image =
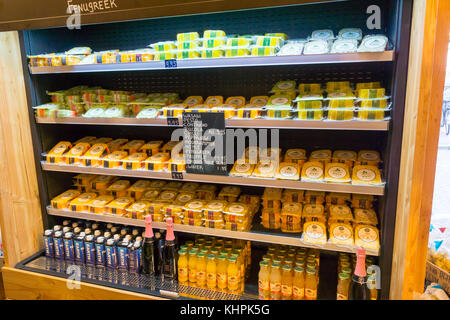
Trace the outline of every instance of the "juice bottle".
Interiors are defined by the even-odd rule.
[[[238,251],[233,251],[230,253],[232,257],[236,257],[237,259],[237,264],[239,268],[240,282],[240,291],[243,291],[244,287],[244,283],[245,279],[244,278],[245,272],[245,268],[242,257],[239,253]]]
[[[341,273],[343,268],[351,268],[351,266],[350,262],[343,262],[341,263],[340,263],[338,268],[338,272]]]
[[[258,277],[259,296],[259,300],[270,300],[270,280],[269,263],[266,261],[262,261],[258,264],[260,264],[260,269]]]
[[[338,277],[337,294],[337,300],[348,300],[349,289],[350,283],[350,275],[347,273],[339,273]]]
[[[293,290],[293,300],[303,300],[304,298],[304,293],[305,279],[304,268],[302,267],[296,266],[294,269]]]
[[[188,274],[188,264],[187,251],[183,249],[178,251],[179,258],[178,259],[178,281],[180,285],[186,285],[189,279]]]
[[[291,258],[286,258],[284,261],[284,265],[288,265],[292,267],[294,266],[294,260],[290,259]]]
[[[189,252],[188,267],[188,273],[189,285],[192,286],[196,286],[197,260],[197,252],[196,250],[192,250]]]
[[[281,280],[280,263],[275,262],[271,264],[270,279],[270,296],[271,300],[280,300],[281,298]]]
[[[286,264],[282,267],[281,284],[281,296],[282,300],[292,300],[293,288],[293,284],[292,267],[290,264]]]
[[[317,285],[316,270],[311,268],[307,268],[306,272],[305,281],[305,299],[308,300],[316,300],[317,298]]]
[[[206,254],[201,252],[197,254],[196,274],[196,282],[198,287],[202,288],[206,286]]]
[[[217,259],[216,271],[217,277],[217,287],[220,291],[225,292],[227,291],[227,256],[225,255],[219,255]]]
[[[352,269],[347,267],[341,269],[341,273],[346,273],[350,275],[351,277],[352,273]]]
[[[227,257],[225,258],[228,258],[229,252],[226,250],[222,250],[221,252],[220,250],[220,255],[223,255]]]
[[[206,274],[207,288],[213,290],[215,290],[216,286],[216,268],[217,270],[216,263],[216,255],[210,253],[207,257]]]
[[[370,274],[372,275],[368,276],[368,285],[370,282],[371,286],[372,287],[369,287],[370,296],[370,300],[377,300],[378,298],[378,291],[376,287],[376,275],[374,274]]]
[[[227,275],[227,284],[228,292],[232,294],[238,294],[240,290],[240,269],[237,263],[237,258],[232,256],[228,258]]]

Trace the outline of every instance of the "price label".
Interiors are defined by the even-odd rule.
[[[170,126],[179,126],[180,124],[179,118],[171,117],[169,118],[168,116],[167,121],[167,125]]]
[[[173,59],[169,59],[171,60],[165,60],[165,68],[177,68],[177,60]]]
[[[183,180],[183,172],[172,172],[172,179],[177,180]]]

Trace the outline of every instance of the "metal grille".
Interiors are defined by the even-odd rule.
[[[367,15],[366,10],[369,5],[379,5],[382,9],[382,29],[375,32],[387,33],[387,17],[390,0],[354,0],[321,4],[299,5],[260,9],[234,11],[210,14],[192,15],[167,18],[159,18],[125,22],[82,26],[81,30],[69,30],[65,28],[44,29],[30,31],[31,39],[31,53],[36,54],[46,52],[60,52],[76,46],[89,46],[97,51],[111,49],[125,50],[145,47],[151,43],[164,40],[176,40],[176,33],[195,31],[200,33],[207,29],[222,29],[228,34],[263,34],[267,32],[285,32],[292,38],[304,38],[310,35],[313,30],[322,29],[331,29],[335,32],[347,27],[357,27],[362,29],[365,34],[373,34],[374,30],[368,30],[366,26]]]
[[[68,269],[74,266],[78,267],[80,271],[81,281],[91,282],[102,285],[153,295],[173,298],[173,296],[165,295],[164,291],[180,295],[180,299],[186,298],[216,300],[252,300],[257,298],[249,294],[237,295],[183,285],[180,285],[174,280],[169,281],[163,280],[159,277],[151,276],[124,271],[106,268],[101,268],[89,265],[54,259],[41,256],[24,265],[27,269],[36,272],[40,272],[45,271],[61,277],[67,278],[69,274],[73,274],[73,269]]]

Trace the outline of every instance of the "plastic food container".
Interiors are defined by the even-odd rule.
[[[382,184],[380,172],[377,166],[363,165],[355,165],[353,169],[352,178],[352,184],[359,185],[380,185]]]
[[[106,137],[101,137],[103,138],[99,138],[95,140],[92,144],[96,144],[101,143],[107,144],[113,140],[112,138]]]
[[[262,198],[264,200],[280,200],[282,199],[282,195],[283,189],[279,188],[265,188],[264,191]]]
[[[158,42],[151,45],[151,46],[155,51],[160,52],[165,52],[173,50],[177,48],[175,42],[171,41],[165,41],[163,42]]]
[[[225,225],[225,223],[223,219],[215,220],[206,219],[202,219],[204,224],[204,227],[209,228],[220,229],[224,229]]]
[[[221,49],[213,47],[205,47],[209,49],[203,49],[201,52],[201,57],[204,58],[220,58],[224,57],[225,53],[225,51]],[[204,43],[206,42],[209,46],[211,41],[216,42],[225,42],[222,40],[207,40],[209,41],[204,41]]]
[[[180,192],[194,192],[199,188],[200,184],[195,182],[185,182],[187,183],[183,183],[183,184],[180,188]]]
[[[331,53],[353,53],[357,51],[358,47],[358,41],[355,39],[338,39],[336,40],[335,40],[331,48]]]
[[[53,163],[57,164],[58,163],[65,162],[64,152],[65,154],[72,146],[71,142],[65,141],[61,141],[52,148],[48,153],[46,157],[46,161],[49,163]]]
[[[223,30],[205,30],[203,34],[203,38],[223,38],[227,36]]]
[[[153,171],[163,171],[168,165],[167,161],[171,158],[169,153],[161,153],[161,152],[155,154],[144,161],[146,170]]]
[[[315,40],[313,41],[307,42],[304,46],[303,53],[304,55],[321,54],[325,54],[330,52],[330,43],[324,40]]]
[[[253,171],[255,166],[254,164],[244,163],[240,163],[236,162],[233,166],[230,172],[231,177],[232,176],[236,176],[247,177],[251,175]]]
[[[325,174],[324,181],[328,183],[349,183],[351,182],[351,178],[350,173],[348,166],[344,163],[327,163],[325,167]]]
[[[355,165],[361,165],[378,166],[381,161],[380,155],[379,152],[371,150],[362,150],[358,152],[358,157],[356,163],[355,161]]]
[[[298,43],[292,42],[294,43],[288,43],[282,46],[280,50],[277,55],[301,55],[303,51],[304,47],[304,43]]]
[[[325,192],[319,191],[315,191],[307,190],[305,193],[305,203],[314,204],[322,204],[325,200]]]
[[[147,200],[151,201],[157,199],[159,195],[160,191],[159,189],[153,188],[149,188],[145,190],[140,198],[142,200]]]
[[[106,190],[116,179],[117,181],[117,177],[111,176],[107,176],[101,175],[103,176],[99,176],[94,179],[91,184],[92,189],[99,191]]]
[[[385,89],[383,88],[366,88],[362,89],[359,89],[358,92],[358,98],[363,99],[375,99],[384,98],[385,96]]]
[[[89,186],[90,184],[97,176],[92,174],[81,174],[77,175],[72,178],[74,182],[74,184],[78,185]]]
[[[245,224],[248,222],[249,214],[250,216],[250,207],[246,204],[237,202],[233,202],[228,205],[227,206],[224,210],[224,218],[226,222],[231,222]]]
[[[257,36],[256,35],[255,40],[257,46],[266,47],[280,47],[284,44],[284,40],[282,37],[272,36]]]
[[[272,56],[276,55],[279,50],[279,47],[277,46],[252,46],[251,49],[251,55],[254,56]]]
[[[225,200],[229,202],[233,202],[236,201],[239,196],[241,192],[241,188],[237,186],[224,186],[221,190],[218,195],[218,199],[221,200]]]
[[[331,244],[342,245],[353,246],[354,244],[353,229],[351,225],[350,224],[342,223],[332,223],[329,228],[330,240]]]
[[[193,40],[195,41],[186,41],[178,42],[177,47],[179,52],[183,50],[186,50],[197,49],[201,46],[201,42],[197,40]]]
[[[377,226],[378,222],[377,216],[375,211],[371,209],[366,209],[356,208],[355,210],[354,208],[355,219],[355,223],[359,224],[363,224]]]
[[[145,166],[143,161],[148,157],[146,153],[133,153],[127,157],[122,160],[122,163],[123,169],[128,170],[136,170],[140,169]]]
[[[328,149],[322,149],[311,152],[309,159],[311,161],[318,161],[323,163],[324,165],[330,162],[331,162],[332,155],[332,151]]]
[[[332,161],[333,162],[342,163],[346,164],[349,168],[352,168],[354,163],[357,159],[357,153],[353,151],[345,150],[337,150],[333,152]]]
[[[203,213],[205,218],[210,220],[223,219],[223,212],[228,204],[228,202],[224,200],[214,200],[210,201],[205,205],[203,209]]]
[[[163,147],[161,149],[162,152],[165,153],[171,152],[174,148],[180,144],[183,144],[183,141],[178,141],[172,140],[174,141],[170,141],[163,145]]]
[[[89,167],[97,167],[101,166],[102,162],[102,158],[108,154],[109,152],[107,144],[103,143],[96,143],[86,152],[82,158],[82,165]]]
[[[314,182],[322,182],[324,177],[324,166],[322,162],[316,161],[310,161],[312,162],[307,162],[303,164],[301,176],[301,181]]]
[[[161,190],[172,190],[177,191],[181,188],[183,184],[182,182],[175,181],[171,181],[161,186]]]
[[[304,190],[285,189],[283,192],[283,196],[282,198],[283,202],[291,202],[302,203],[304,198]]]
[[[338,36],[339,39],[351,39],[358,40],[358,41],[362,40],[362,30],[358,28],[344,28],[339,31]]]
[[[183,103],[183,104],[188,105],[186,106],[191,107],[195,105],[202,104],[203,102],[203,97],[199,96],[189,96],[188,99],[187,97]]]
[[[266,209],[280,209],[281,207],[281,200],[265,199],[263,197],[262,202],[262,206]]]
[[[159,140],[157,141],[150,141],[144,144],[138,151],[138,152],[147,154],[147,156],[151,156],[154,154],[158,153],[160,147],[162,146],[163,142],[164,141]]]
[[[344,109],[344,108],[352,110],[352,109],[355,105],[355,98],[351,97],[350,97],[345,93],[336,93],[328,96],[328,108],[333,109]],[[339,98],[334,98],[340,95],[343,97]]]
[[[206,201],[205,201],[197,199],[186,202],[183,208],[184,210],[184,217],[186,218],[193,219],[197,219],[199,220],[203,218],[203,210],[207,203]]]
[[[303,94],[298,96],[295,101],[297,102],[297,109],[307,110],[322,109],[323,105],[323,95],[319,93],[313,94],[315,93],[310,93],[312,94]]]
[[[134,219],[144,219],[144,217],[148,214],[148,209],[150,205],[150,201],[141,200],[143,201],[138,201],[129,206],[126,210],[126,213],[127,217]]]
[[[163,190],[159,195],[157,199],[158,202],[169,203],[174,202],[178,193],[179,192],[172,190]]]
[[[326,200],[325,198],[327,204],[336,205],[346,205],[346,204],[351,202],[351,194],[347,193],[343,193],[331,192],[329,193],[327,193],[326,198]]]
[[[225,57],[229,58],[231,57],[235,57],[250,56],[251,54],[250,48],[248,46],[238,47],[230,47],[230,46],[225,49]],[[245,39],[248,40],[250,39]]]
[[[269,97],[267,96],[255,96],[250,99],[250,105],[255,105],[264,106],[268,103],[269,99]]]
[[[82,194],[70,201],[69,206],[68,206],[71,211],[82,212],[87,212],[88,210],[89,205],[88,207],[89,202],[97,197],[97,193],[84,193]]]
[[[368,35],[363,38],[361,43],[358,49],[358,52],[380,52],[385,51],[386,48],[388,44],[388,39],[386,36],[382,35]]]
[[[70,189],[59,195],[51,200],[51,206],[56,209],[62,209],[66,208],[71,200],[79,196],[82,193],[79,191],[74,189]]]
[[[375,199],[373,195],[368,195],[352,194],[352,198],[351,203],[353,208],[369,209],[373,208],[373,206]]]
[[[177,53],[177,59],[191,59],[200,58],[201,56],[201,51],[197,49],[191,49],[189,50],[178,50]]]
[[[160,114],[162,109],[159,107],[147,107],[146,105],[142,105],[142,108],[140,109],[133,109],[134,114],[135,114],[137,119],[143,119],[141,118],[152,119],[158,117]]]
[[[166,204],[166,205],[162,207],[161,212],[165,217],[170,217],[181,216],[183,212],[183,207],[182,205],[170,204]]]
[[[359,91],[361,89],[381,88],[381,83],[379,82],[367,82],[363,83],[357,83],[356,86],[356,91]]]
[[[196,219],[190,218],[185,216],[182,221],[184,225],[195,226],[203,226],[204,222],[202,219]]]
[[[186,164],[184,159],[177,160],[173,159],[170,159],[167,164],[167,168],[169,172],[185,172],[186,170]]]
[[[267,118],[278,119],[287,119],[291,117],[291,110],[289,109],[284,110],[268,109],[266,115]]]
[[[171,51],[159,52],[155,52],[154,60],[157,61],[170,60],[175,59],[177,58],[177,54],[175,50]]]
[[[145,143],[145,141],[143,140],[134,140],[130,141],[121,147],[121,150],[126,151],[131,155],[132,154],[138,152],[138,151]]]
[[[107,194],[111,195],[117,198],[118,197],[123,197],[127,195],[127,189],[129,188],[130,184],[131,183],[127,180],[117,180],[109,186],[106,190]]]
[[[242,222],[244,223],[236,222],[227,222],[229,221],[225,222],[225,229],[230,231],[234,231],[245,232],[249,230],[251,226],[249,222],[248,221]]]
[[[360,108],[377,109],[386,109],[389,107],[388,98],[380,98],[376,99],[359,99],[357,102]]]
[[[178,205],[182,205],[183,206],[187,203],[195,199],[196,197],[195,192],[180,192],[177,196],[174,203]]]
[[[303,120],[323,120],[324,118],[324,113],[323,109],[314,109],[312,110],[294,110],[293,113],[298,119]]]
[[[91,213],[101,214],[105,213],[105,206],[109,203],[114,200],[114,197],[109,195],[103,195],[97,197],[93,199],[87,204],[88,210]]]
[[[177,41],[180,42],[187,41],[191,41],[199,39],[199,33],[197,32],[190,32],[186,33],[178,33],[177,36]]]
[[[158,201],[151,202],[148,208],[148,212],[155,217],[155,215],[159,215],[161,216],[161,220],[159,221],[162,221],[163,214],[162,213],[162,208],[168,203]]]
[[[291,232],[289,233],[301,232],[301,224],[302,206],[300,203],[292,202],[283,203],[283,207],[281,213],[281,231],[284,232]]]
[[[225,102],[223,102],[224,100],[222,96],[208,96],[204,103],[206,105],[213,106],[217,106],[222,104]]]
[[[235,117],[237,113],[237,109],[236,109],[235,105],[231,104],[225,104],[214,107],[212,107],[211,110],[213,112],[223,112],[224,114],[225,119],[229,119]]]
[[[325,210],[324,206],[321,204],[305,204],[303,208],[303,210],[302,215],[305,221],[305,222],[314,221],[318,221],[324,223],[326,223],[326,219]]]
[[[66,164],[70,165],[77,164],[81,163],[81,158],[88,150],[91,146],[89,143],[83,143],[83,142],[77,144],[68,151],[65,155],[65,160]]]
[[[216,195],[216,191],[217,187],[215,185],[209,184],[202,184],[196,191],[197,198],[199,199],[206,200],[210,200],[214,199]]]
[[[354,114],[353,110],[349,109],[351,110],[329,110],[328,113],[328,119],[333,121],[352,120],[354,115]]]
[[[300,176],[299,164],[295,163],[291,163],[283,162],[279,164],[279,166],[277,172],[275,176],[277,179],[292,180],[299,180]]]
[[[139,180],[132,185],[132,186],[127,189],[127,193],[129,197],[136,198],[134,199],[139,200],[147,189],[150,187],[150,181],[146,180]]]
[[[249,119],[255,119],[261,117],[262,111],[262,106],[260,105],[254,105],[250,104],[238,109],[237,110],[237,116],[238,118]]]
[[[379,238],[379,232],[377,228],[373,226],[369,225],[357,225],[354,230],[355,236],[355,246],[360,247],[366,248],[367,249],[378,250],[380,249]]]
[[[358,119],[363,120],[383,120],[386,118],[386,114],[384,110],[377,110],[371,109],[373,110],[358,110],[357,115]]]
[[[339,92],[346,92],[351,90],[350,83],[349,81],[330,81],[326,83],[326,90],[328,93]]]
[[[301,167],[307,159],[306,154],[306,150],[304,149],[288,149],[285,153],[283,161],[287,163],[296,163]]]
[[[256,166],[252,174],[252,177],[265,178],[273,178],[278,168],[278,161],[276,160],[260,160]]]
[[[304,223],[303,228],[303,241],[306,243],[325,245],[327,241],[326,228],[325,224],[320,222],[310,221],[312,222],[308,222]]]
[[[130,205],[134,203],[134,199],[129,197],[120,197],[107,204],[106,207],[105,206],[107,214],[112,214],[122,216],[126,214],[126,210]]]
[[[353,221],[353,215],[351,210],[349,206],[343,205],[331,205],[329,209],[329,215],[328,222],[331,223],[339,222],[351,224]]]
[[[309,37],[313,40],[330,40],[334,39],[334,34],[332,30],[328,29],[323,29],[321,30],[317,30],[313,31],[311,37]]]

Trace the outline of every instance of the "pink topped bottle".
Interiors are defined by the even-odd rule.
[[[367,277],[365,265],[365,258],[366,256],[364,248],[358,248],[356,254],[357,258],[355,270],[352,279],[351,285],[349,293],[349,300],[369,300],[370,296],[369,291],[367,285]]]
[[[174,232],[173,227],[173,219],[170,217],[166,218],[166,223],[167,227],[166,236],[163,252],[162,271],[163,279],[177,279],[177,265],[176,248],[176,244]]]
[[[142,268],[142,273],[144,274],[155,275],[155,240],[153,232],[152,223],[152,216],[148,214],[145,218],[145,232],[143,242],[142,251],[143,255]]]

